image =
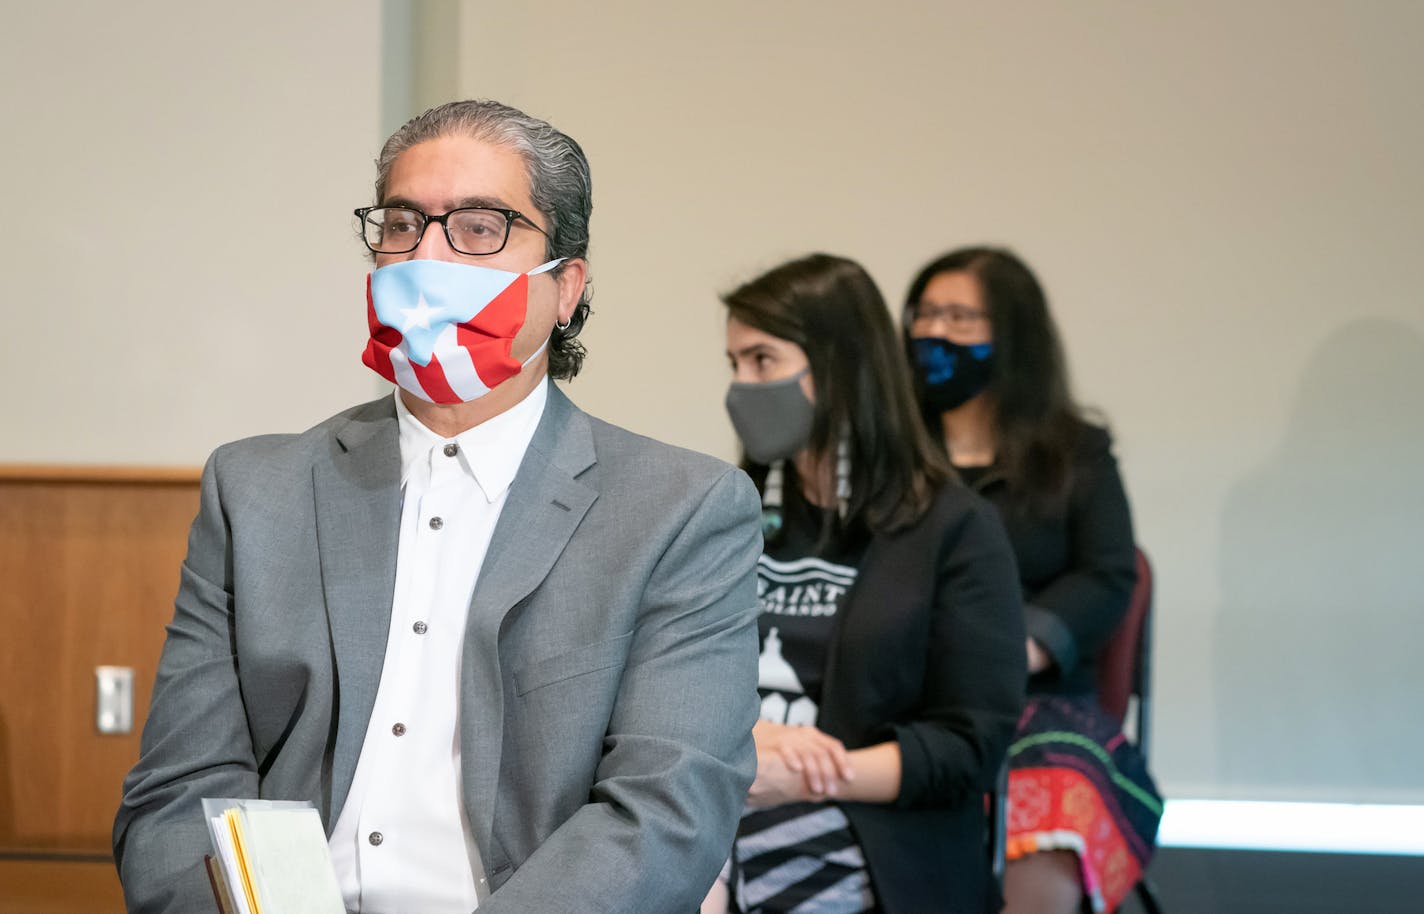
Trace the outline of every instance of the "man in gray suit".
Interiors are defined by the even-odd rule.
[[[755,765],[756,662],[754,565],[761,546],[758,497],[746,476],[722,462],[644,439],[583,414],[549,380],[575,375],[584,352],[576,337],[588,314],[586,261],[591,194],[588,164],[577,143],[543,122],[493,102],[459,102],[433,109],[395,132],[378,159],[377,205],[356,211],[376,267],[368,281],[369,366],[399,386],[394,395],[350,409],[299,435],[266,436],[220,447],[209,460],[142,743],[115,822],[114,849],[130,912],[194,912],[214,909],[200,861],[208,840],[199,799],[226,796],[310,800],[321,813],[347,909],[369,913],[694,911],[723,863]]]

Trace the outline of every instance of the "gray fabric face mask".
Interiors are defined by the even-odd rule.
[[[770,464],[777,460],[791,458],[809,443],[814,417],[814,405],[806,396],[799,381],[808,372],[809,368],[790,378],[778,381],[758,383],[731,383],[724,403],[748,458],[759,464]]]

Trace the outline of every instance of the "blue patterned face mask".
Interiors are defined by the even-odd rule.
[[[919,337],[911,340],[915,359],[915,366],[924,394],[926,407],[933,412],[940,413],[952,410],[964,404],[986,389],[992,377],[993,365],[993,348],[991,342],[969,345],[960,344],[938,337]]]

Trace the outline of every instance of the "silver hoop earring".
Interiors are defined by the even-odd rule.
[[[561,331],[566,331],[570,328],[571,324],[571,320],[560,323],[556,321],[555,328]]]

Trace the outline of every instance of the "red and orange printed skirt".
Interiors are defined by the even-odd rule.
[[[1038,851],[1071,850],[1078,856],[1085,894],[1095,912],[1114,912],[1132,889],[1152,855],[1162,810],[1162,800],[1137,750],[1091,697],[1031,697],[1021,719],[1014,743],[1010,746],[1006,858],[1011,861]]]

